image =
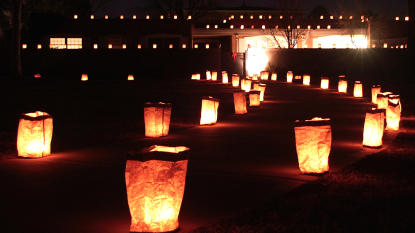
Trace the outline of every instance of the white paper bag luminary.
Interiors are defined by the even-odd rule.
[[[338,92],[341,93],[347,93],[347,80],[343,79],[339,79],[338,86]]]
[[[328,89],[329,85],[329,78],[325,77],[322,77],[321,80],[321,89]]]
[[[183,146],[177,147],[171,147],[155,145],[144,149],[137,153],[130,153],[125,168],[125,179],[128,203],[131,216],[130,232],[171,232],[179,228],[178,216],[180,211],[184,192],[189,154],[189,148]]]
[[[364,126],[363,139],[363,146],[376,148],[380,148],[382,145],[382,141],[384,130],[384,128],[385,110],[373,108],[373,109],[367,111],[366,113]]]
[[[260,106],[260,97],[261,91],[257,90],[251,90],[249,93],[249,106],[253,107],[257,107]]]
[[[381,86],[379,85],[373,85],[371,90],[372,96],[372,104],[377,104],[377,95],[381,93]]]
[[[272,81],[276,81],[277,79],[277,73],[273,72],[272,71],[271,79]]]
[[[399,102],[397,103],[391,102],[393,101],[388,100],[388,105],[386,109],[386,129],[384,130],[392,130],[397,131],[399,130],[400,116],[401,112],[400,111],[400,106]]]
[[[261,71],[260,76],[262,81],[263,80],[268,80],[269,76],[269,71]]]
[[[287,81],[288,83],[292,83],[293,77],[293,72],[292,71],[288,71],[287,74]]]
[[[359,81],[355,81],[354,88],[354,97],[361,98],[359,97],[363,97],[363,87],[361,82]]]
[[[164,104],[166,103],[144,103],[144,111],[145,133],[145,137],[159,137],[168,135],[171,115],[171,103]]]
[[[211,74],[212,80],[213,81],[217,81],[217,71],[213,70],[215,71],[212,71],[212,76]]]
[[[298,158],[299,165],[301,173],[306,174],[313,174],[326,173],[329,169],[328,158],[330,153],[331,147],[332,136],[330,119],[314,118],[312,120],[300,121],[295,121],[295,135],[296,147]]]
[[[17,137],[17,149],[19,157],[38,158],[50,155],[51,150],[50,146],[52,138],[53,128],[53,119],[49,114],[45,112],[37,111],[38,112],[22,114],[19,121]]]
[[[218,98],[214,98],[210,96],[204,96],[202,99],[201,114],[200,125],[204,125],[215,124],[217,121],[218,112],[219,100]]]
[[[303,77],[303,85],[310,85],[310,75],[308,74],[304,74]]]
[[[222,71],[222,83],[227,84],[228,82],[228,75],[226,71]]]
[[[233,87],[237,87],[241,84],[239,84],[240,80],[240,78],[239,74],[232,74],[232,85]]]
[[[247,112],[246,94],[247,93],[243,90],[239,90],[241,91],[234,91],[233,94],[234,100],[235,114],[246,114]]]

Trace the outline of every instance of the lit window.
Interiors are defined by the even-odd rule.
[[[70,49],[81,49],[82,47],[82,38],[67,38],[67,48]]]
[[[48,46],[52,49],[64,49],[66,48],[65,39],[66,38],[50,38],[50,46]]]

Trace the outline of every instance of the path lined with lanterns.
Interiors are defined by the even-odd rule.
[[[325,127],[324,140],[328,139],[326,127],[330,125],[329,170],[333,171],[344,167],[367,154],[379,151],[379,149],[365,148],[362,143],[367,110],[373,107],[369,98],[353,97],[350,86],[346,94],[330,88],[330,79],[322,79],[321,87],[310,86],[310,76],[291,75],[280,77],[269,74],[271,80],[260,80],[242,79],[237,75],[231,75],[229,85],[219,81],[200,81],[210,85],[226,85],[235,98],[241,96],[246,99],[235,100],[237,114],[233,117],[222,120],[218,111],[219,99],[213,97],[201,97],[202,114],[209,114],[201,117],[201,126],[167,135],[164,129],[159,132],[165,137],[154,138],[150,136],[136,142],[129,142],[77,151],[56,153],[44,158],[35,160],[11,160],[0,163],[3,177],[0,179],[4,196],[9,202],[2,202],[3,220],[8,225],[2,226],[15,232],[33,231],[94,232],[129,232],[131,222],[125,183],[126,152],[139,150],[152,145],[177,146],[185,146],[190,149],[184,195],[179,217],[180,231],[184,232],[219,218],[260,204],[277,194],[318,178],[301,174],[298,161],[296,143],[298,139],[295,127],[301,127],[294,122],[321,117]],[[383,138],[383,145],[387,145],[396,134],[394,131],[387,131]],[[375,94],[380,99],[392,102],[399,97],[385,94]],[[171,111],[171,105],[161,104],[162,108]],[[212,76],[220,80],[222,75],[217,73]],[[148,108],[156,107],[156,104],[147,104]],[[208,113],[209,107],[213,108],[213,113]],[[163,109],[162,116],[167,116]],[[380,115],[380,121],[385,120]],[[310,138],[314,133],[304,138]]]

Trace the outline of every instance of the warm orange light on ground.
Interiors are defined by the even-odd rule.
[[[314,118],[312,120],[300,121],[295,121],[295,132],[296,148],[298,157],[299,165],[301,173],[323,173],[329,170],[328,158],[330,153],[331,147],[332,136],[330,119]]]
[[[306,74],[304,74],[303,77],[303,85],[310,85],[310,75]]]
[[[234,91],[233,94],[234,100],[235,114],[246,114],[247,112],[246,94],[246,92],[242,90]]]
[[[34,75],[34,78],[41,78],[41,75],[38,73]]]
[[[144,103],[144,112],[145,134],[146,137],[159,137],[168,135],[171,115],[171,103],[164,104],[166,103]]]
[[[206,70],[206,80],[211,80],[212,79],[211,76],[211,72],[208,70]]]
[[[129,76],[128,74],[127,80],[131,81],[134,80],[134,77],[131,73]]]
[[[212,76],[212,81],[217,81],[217,71],[213,70],[215,71],[212,71],[211,78]]]
[[[382,146],[382,141],[384,129],[384,126],[385,112],[386,111],[374,108],[372,109],[367,111],[366,113],[364,126],[363,139],[363,146],[372,147],[373,147],[377,148]]]
[[[290,83],[292,82],[293,78],[293,72],[292,71],[288,71],[287,74],[287,82]]]
[[[361,82],[359,81],[355,81],[354,88],[354,97],[359,97],[357,98],[363,97],[363,87]]]
[[[22,157],[35,158],[43,157],[49,155],[50,155],[50,146],[52,138],[53,128],[53,119],[49,114],[45,112],[37,111],[38,112],[22,114],[19,121],[18,131],[17,138],[17,146],[18,156]]]
[[[347,80],[343,79],[339,79],[338,86],[338,92],[343,93],[347,93]]]
[[[86,74],[82,74],[81,79],[81,81],[88,81],[88,75]]]
[[[277,73],[275,73],[273,72],[271,76],[271,80],[274,81],[278,80],[277,79]]]
[[[238,87],[239,85],[240,78],[239,74],[232,74],[232,86],[234,87]]]
[[[399,100],[397,103],[394,101],[388,100],[388,105],[386,109],[386,130],[391,130],[398,131],[399,129],[400,117],[401,113],[400,109],[401,109]]]
[[[227,84],[228,82],[228,75],[226,71],[222,71],[222,83]]]
[[[218,112],[219,100],[218,98],[214,98],[210,96],[204,96],[202,99],[201,116],[200,121],[200,125],[213,124],[215,124],[217,121]]]
[[[321,80],[321,88],[324,89],[328,89],[329,85],[329,79],[326,77],[322,77]]]
[[[128,202],[131,218],[130,232],[170,232],[176,230],[179,226],[178,217],[180,210],[184,192],[189,154],[189,148],[183,146],[177,147],[169,147],[155,145],[144,149],[137,153],[130,155],[126,163],[125,172],[125,178]]]
[[[249,93],[249,97],[250,103],[249,101],[249,106],[260,106],[260,97],[261,91],[257,90],[251,90]]]
[[[373,85],[371,90],[372,96],[372,104],[377,104],[377,96],[380,92],[381,94],[381,86],[379,85]]]
[[[261,80],[268,80],[269,78],[269,71],[261,71],[260,74]]]

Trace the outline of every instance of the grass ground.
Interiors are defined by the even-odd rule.
[[[361,232],[415,232],[415,169],[415,117],[402,117],[400,132],[392,144],[386,149],[378,153],[370,155],[340,171],[328,174],[315,181],[308,183],[281,195],[276,196],[269,202],[259,207],[231,216],[225,217],[213,223],[196,229],[193,233],[216,232]]]

